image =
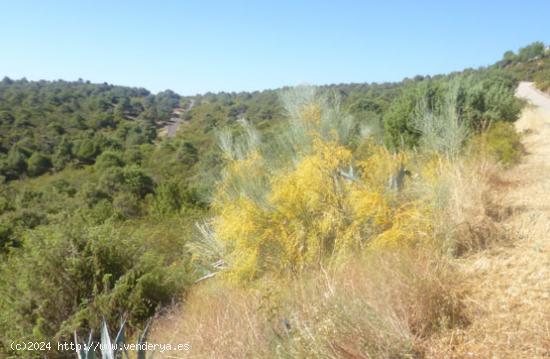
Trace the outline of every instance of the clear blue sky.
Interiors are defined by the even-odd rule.
[[[278,0],[274,1],[209,1],[205,0],[155,1],[86,0],[50,1],[0,0],[0,44],[0,76],[6,75],[13,78],[74,80],[81,78],[92,81],[144,87],[156,92],[168,88],[185,95],[214,91],[257,90],[301,83],[320,84],[354,82],[393,81],[419,74],[435,74],[490,64],[499,59],[505,50],[517,48],[537,40],[550,43],[550,1],[433,0],[323,1]]]

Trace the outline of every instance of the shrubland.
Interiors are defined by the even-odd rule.
[[[468,313],[463,309],[464,288],[451,258],[466,255],[501,238],[499,196],[491,189],[500,168],[517,163],[523,151],[512,125],[523,105],[512,95],[518,80],[531,79],[547,64],[547,57],[529,59],[446,75],[418,77],[391,84],[352,84],[291,88],[251,93],[222,93],[182,98],[169,91],[152,96],[146,90],[85,83],[2,81],[0,92],[3,100],[0,109],[0,169],[5,180],[0,188],[0,292],[0,348],[9,353],[7,343],[17,337],[28,340],[69,339],[73,330],[96,329],[104,316],[112,326],[126,315],[129,331],[144,327],[146,320],[180,297],[179,309],[157,323],[154,339],[165,343],[176,337],[188,338],[194,348],[188,355],[200,357],[422,357],[430,338],[447,329],[468,324]],[[156,127],[178,106],[193,100],[194,106],[183,114],[183,124],[176,138],[157,140]],[[215,272],[215,278],[193,283]]]
[[[453,267],[450,258],[483,248],[498,240],[498,224],[487,214],[497,206],[490,184],[499,166],[492,158],[469,151],[472,138],[485,143],[486,126],[476,126],[459,115],[460,82],[448,86],[438,105],[428,108],[426,96],[416,102],[411,126],[418,134],[416,150],[403,146],[391,152],[379,138],[373,138],[341,108],[338,98],[311,88],[290,89],[283,95],[288,122],[280,127],[278,135],[262,142],[260,134],[246,122],[240,135],[219,134],[226,164],[212,201],[214,217],[201,226],[203,236],[192,242],[193,261],[206,272],[219,271],[216,277],[199,286],[180,306],[158,323],[153,339],[167,343],[183,337],[195,344],[188,357],[381,357],[421,357],[428,352],[429,339],[445,330],[466,325],[469,319],[463,303],[465,292],[459,272]]]
[[[167,91],[154,95],[145,89],[99,84],[81,81],[75,82],[57,81],[53,82],[43,81],[12,80],[6,77],[0,83],[0,175],[7,180],[14,180],[25,176],[34,177],[39,176],[51,170],[57,171],[72,165],[91,164],[103,151],[128,147],[152,142],[156,136],[156,122],[168,119],[171,115],[173,109],[179,105],[180,97],[171,91]]]

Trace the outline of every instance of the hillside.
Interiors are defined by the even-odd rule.
[[[487,67],[431,77],[423,76],[387,84],[337,84],[318,87],[301,86],[247,93],[220,93],[183,97],[169,90],[154,95],[143,89],[85,82],[5,80],[0,81],[0,290],[0,349],[8,355],[27,356],[9,349],[12,338],[29,341],[72,340],[72,333],[97,329],[104,317],[113,330],[123,316],[132,336],[154,316],[170,309],[155,325],[153,338],[158,341],[177,340],[169,334],[194,339],[191,357],[272,357],[276,354],[285,357],[420,357],[454,350],[460,356],[477,348],[480,332],[485,330],[497,346],[503,345],[497,332],[514,321],[472,311],[470,301],[483,301],[498,306],[507,289],[488,286],[502,281],[510,288],[528,287],[546,274],[529,265],[525,278],[506,283],[506,278],[523,271],[521,258],[531,250],[546,254],[541,228],[531,243],[509,250],[497,233],[520,233],[526,225],[516,212],[540,211],[544,228],[542,201],[545,126],[513,128],[526,104],[514,95],[520,81],[533,81],[543,91],[547,91],[550,57],[542,43],[533,43]],[[528,325],[517,324],[528,334],[517,339],[526,343],[543,328],[528,326],[542,315],[527,304]],[[158,136],[175,111],[182,116],[175,136]],[[544,343],[526,349],[511,347],[511,353],[544,355]],[[451,333],[460,333],[462,340],[456,347],[445,343]],[[75,354],[57,351],[47,357],[71,357]],[[505,221],[493,211],[513,211]],[[525,297],[539,306],[539,296]],[[510,193],[504,201],[494,192]],[[473,297],[464,286],[477,292]],[[525,124],[525,115],[516,125]]]

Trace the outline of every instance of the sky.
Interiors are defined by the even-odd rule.
[[[90,0],[54,1],[0,0],[0,77],[55,80],[85,80],[146,88],[154,92],[170,89],[184,95],[223,91],[250,91],[299,84],[319,84],[396,81],[417,75],[431,75],[492,64],[498,60],[506,50],[515,50],[534,41],[550,42],[550,1],[468,0],[444,1],[401,0],[363,1],[337,0],[216,1],[202,0],[158,1]]]

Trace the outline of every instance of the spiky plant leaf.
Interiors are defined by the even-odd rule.
[[[149,330],[150,326],[150,322],[148,322],[145,328],[140,336],[139,335],[138,342],[138,348],[137,359],[147,359],[146,350],[144,350],[140,345],[144,344],[147,339],[147,337]],[[149,357],[148,359],[152,359],[154,355],[154,351]]]
[[[122,358],[122,354],[124,353],[127,359],[130,356],[124,347],[125,341],[125,327],[126,319],[123,320],[122,320],[120,328],[116,336],[114,341],[116,346],[115,357],[118,358]]]
[[[87,343],[85,342],[80,342],[77,335],[76,330],[74,333],[74,340],[76,347],[77,345],[76,351],[78,359],[95,359],[96,357],[95,352],[92,347],[93,329],[89,334]],[[80,351],[78,348],[80,345]]]
[[[112,349],[111,339],[110,336],[106,321],[104,320],[102,321],[101,332],[101,349],[102,359],[115,359]]]

